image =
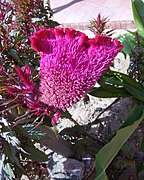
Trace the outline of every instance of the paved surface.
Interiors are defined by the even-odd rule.
[[[77,27],[84,30],[87,29],[90,20],[97,17],[98,13],[101,13],[101,15],[109,18],[110,19],[109,26],[110,28],[125,29],[129,29],[134,28],[132,11],[131,6],[131,1],[129,0],[51,0],[51,6],[53,10],[54,14],[54,18],[53,19],[57,21],[64,26],[68,26]]]

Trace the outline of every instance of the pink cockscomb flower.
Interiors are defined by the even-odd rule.
[[[95,84],[104,71],[108,69],[112,62],[112,61],[118,53],[123,47],[118,40],[110,38],[106,36],[98,35],[94,38],[90,39],[83,33],[69,28],[53,28],[51,29],[41,30],[37,32],[30,38],[31,42],[31,46],[38,52],[40,52],[41,56],[40,65],[40,89],[41,95],[40,100],[45,103],[56,108],[64,110],[74,104],[83,97],[83,95],[89,91]]]

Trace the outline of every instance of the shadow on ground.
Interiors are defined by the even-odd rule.
[[[69,3],[56,8],[52,9],[53,13],[55,14],[73,5],[76,3],[80,2],[81,1],[85,1],[83,0],[74,0]]]

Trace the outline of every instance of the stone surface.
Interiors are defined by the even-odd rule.
[[[67,179],[72,180],[81,180],[91,172],[91,170],[93,170],[95,163],[95,159],[93,158],[89,155],[83,155],[83,158],[82,156],[81,161],[74,159],[70,158],[66,158],[56,153],[54,153],[49,150],[48,151],[48,171],[52,180],[63,180]]]
[[[105,16],[110,18],[111,21],[132,21],[133,19],[132,13],[131,4],[129,0],[119,0],[115,1],[109,0],[87,0],[89,1],[83,0],[66,0],[68,1],[63,0],[59,1],[60,0],[52,0],[51,2],[51,6],[54,13],[54,20],[56,20],[60,23],[64,24],[71,23],[85,23],[92,19],[97,17],[98,13],[100,13]]]

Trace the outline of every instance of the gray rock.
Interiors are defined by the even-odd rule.
[[[95,159],[93,158],[89,155],[85,155],[85,154],[81,157],[81,161],[75,160],[77,159],[67,158],[63,157],[63,156],[56,153],[52,153],[50,152],[48,156],[49,157],[48,164],[48,171],[52,180],[63,180],[67,179],[72,180],[82,180],[95,166]]]

